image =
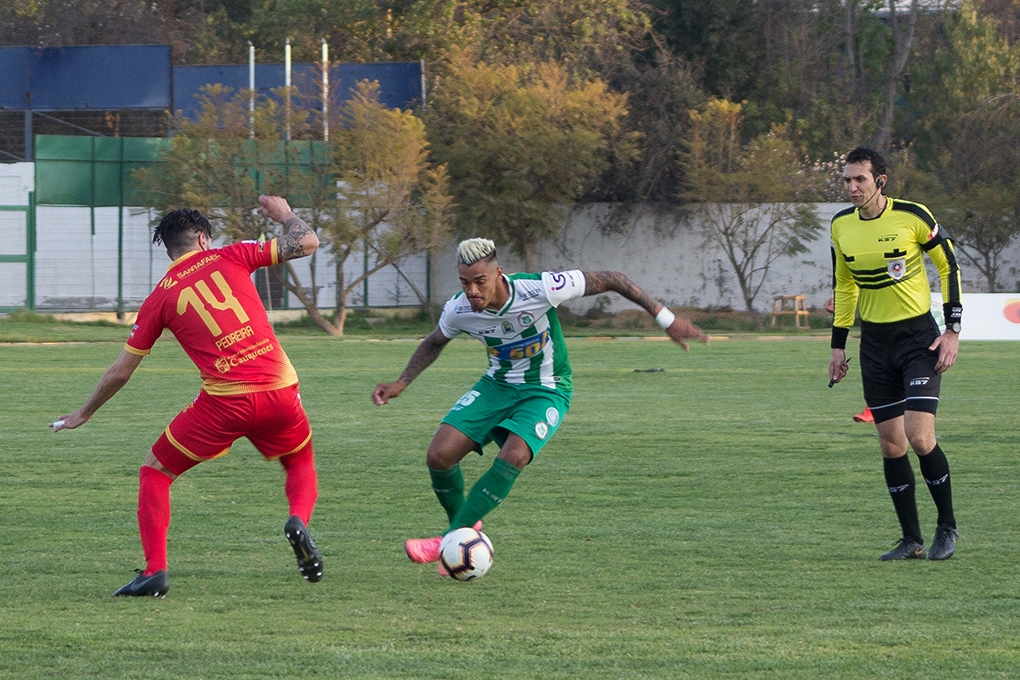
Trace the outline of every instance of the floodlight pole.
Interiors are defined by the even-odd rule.
[[[254,122],[255,100],[255,49],[252,42],[248,40],[249,50],[249,117],[250,139],[254,139],[255,133]]]
[[[291,74],[292,70],[291,57],[291,45],[289,37],[285,45],[285,76],[286,98],[286,140],[291,141]]]
[[[324,37],[322,40],[322,77],[323,137],[324,141],[329,142],[329,137],[328,104],[329,98],[329,74],[328,45]]]

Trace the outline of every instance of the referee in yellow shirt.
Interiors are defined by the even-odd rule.
[[[915,477],[907,454],[908,444],[918,456],[921,472],[938,511],[937,527],[927,558],[941,561],[953,556],[958,535],[953,508],[948,461],[935,436],[935,420],[942,374],[954,364],[958,351],[961,320],[960,274],[951,240],[924,205],[884,196],[881,191],[887,180],[885,159],[873,149],[858,146],[847,156],[843,180],[853,206],[834,215],[831,228],[834,275],[834,316],[829,377],[837,383],[847,374],[846,339],[859,305],[861,320],[860,366],[865,399],[873,415],[880,439],[885,478],[903,534],[894,549],[880,556],[881,560],[921,559],[926,556],[915,497]],[[940,274],[946,330],[942,335],[930,311],[931,295],[922,254],[927,253]]]

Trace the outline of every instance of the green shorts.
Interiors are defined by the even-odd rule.
[[[484,377],[468,392],[459,399],[442,421],[452,426],[479,444],[478,453],[487,443],[495,441],[502,448],[510,431],[526,441],[534,457],[548,441],[558,428],[569,408],[570,395],[533,385],[504,385]]]

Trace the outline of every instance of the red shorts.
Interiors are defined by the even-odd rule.
[[[200,391],[196,399],[176,416],[152,448],[153,454],[172,474],[178,475],[199,463],[228,453],[233,442],[242,437],[247,437],[261,454],[271,461],[311,446],[311,430],[300,400],[298,384],[281,389],[240,395],[212,396],[204,390]]]

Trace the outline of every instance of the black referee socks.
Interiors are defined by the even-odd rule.
[[[927,484],[938,511],[938,525],[956,528],[956,523],[953,508],[949,466],[946,456],[937,443],[933,450],[926,455],[919,457],[920,470]]]
[[[915,496],[915,478],[908,455],[904,455],[897,458],[883,458],[885,479],[905,538],[910,538],[921,544],[925,543],[921,535]]]

